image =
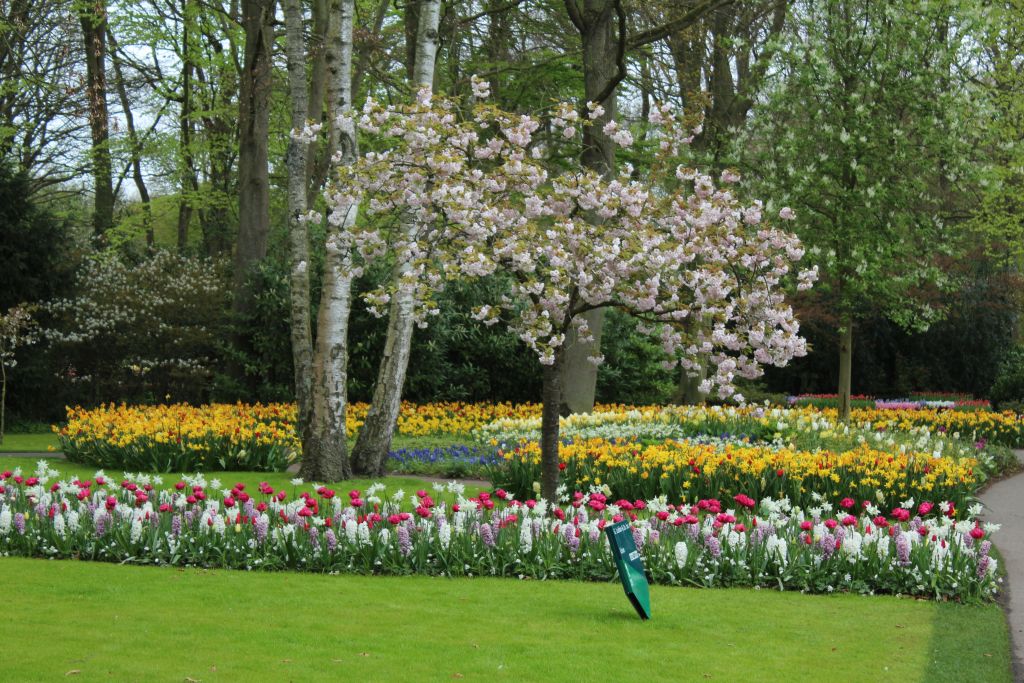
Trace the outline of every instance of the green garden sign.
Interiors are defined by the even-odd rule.
[[[627,597],[641,618],[645,620],[650,618],[651,614],[648,582],[642,561],[634,540],[630,523],[625,520],[606,527],[605,531],[608,536],[614,558],[623,587]]]

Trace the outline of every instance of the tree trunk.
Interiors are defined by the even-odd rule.
[[[357,207],[352,206],[345,212],[342,224],[332,231],[328,239],[320,306],[317,325],[318,330],[313,368],[310,422],[303,444],[303,455],[300,473],[308,480],[329,482],[350,478],[352,470],[347,453],[346,415],[347,411],[347,333],[351,308],[351,249],[346,236],[355,220]]]
[[[541,496],[552,503],[556,503],[559,477],[560,408],[562,401],[562,389],[561,382],[563,375],[561,365],[562,352],[557,352],[553,364],[545,366],[543,370],[542,401],[541,451]]]
[[[303,13],[301,0],[284,0],[284,8],[287,38],[287,64],[291,105],[291,123],[292,129],[287,152],[288,186],[288,214],[291,257],[290,289],[291,341],[299,432],[304,435],[308,429],[312,388],[312,338],[310,314],[309,237],[306,219],[307,207],[307,163],[308,143],[300,134],[306,124],[308,108],[308,96],[306,78],[306,54],[303,33]]]
[[[154,236],[151,201],[141,168],[142,145],[137,133],[120,61],[117,55],[117,44],[113,32],[108,30],[108,34],[119,99],[124,113],[129,140],[129,148],[133,180],[140,197],[143,214],[143,225],[148,249],[154,249]]]
[[[312,370],[309,427],[303,439],[302,476],[308,480],[334,481],[350,477],[352,472],[347,452],[346,416],[347,412],[347,336],[351,306],[352,267],[350,233],[357,217],[358,205],[334,206],[335,214],[328,219],[323,279]],[[354,124],[350,118],[343,122],[340,117],[352,109],[352,47],[354,0],[332,0],[329,11],[326,59],[329,123],[327,154],[334,172],[340,164],[350,164],[355,161],[357,152]]]
[[[353,468],[355,472],[377,476],[383,472],[400,410],[401,396],[409,360],[414,326],[414,295],[399,283],[411,267],[411,263],[399,257],[394,274],[396,289],[391,302],[387,337],[370,408],[353,450]],[[420,0],[418,4],[420,20],[416,43],[416,62],[413,69],[413,87],[417,90],[432,88],[437,47],[441,0]],[[406,238],[414,237],[418,227],[412,214],[406,211],[402,217],[400,229]]]
[[[93,231],[96,236],[101,236],[113,226],[114,199],[111,156],[109,146],[109,117],[106,99],[107,91],[105,68],[106,44],[106,7],[103,0],[95,0],[95,2],[82,4],[78,12],[83,35],[86,67],[87,93],[91,139],[91,161],[94,189]]]
[[[616,32],[616,17],[613,0],[585,0],[581,18],[582,57],[585,98],[588,102],[596,101],[614,80],[618,72],[616,57],[618,42]],[[605,309],[597,309],[584,314],[594,340],[584,343],[578,342],[573,331],[567,333],[564,362],[562,366],[562,412],[577,413],[592,412],[595,400],[598,367],[587,359],[593,356],[599,356]],[[594,125],[584,128],[583,147],[581,162],[584,168],[595,171],[607,177],[614,173],[615,163],[614,144],[603,131],[604,125],[616,116],[616,96],[614,90],[602,103],[604,114],[594,120]]]
[[[242,24],[245,34],[245,58],[240,84],[239,107],[239,143],[238,172],[239,226],[233,266],[233,309],[236,319],[243,318],[251,312],[254,302],[249,280],[252,268],[266,256],[269,233],[269,180],[268,157],[269,123],[272,83],[272,59],[274,8],[275,0],[242,0]],[[244,369],[236,366],[233,370],[237,378],[244,379]],[[235,342],[244,349],[249,341],[239,335]]]
[[[672,402],[677,405],[703,405],[706,401],[706,395],[699,392],[699,385],[707,376],[707,358],[700,357],[696,360],[701,364],[697,376],[693,377],[685,370],[681,370],[680,377],[675,393],[673,395]]]
[[[849,422],[851,410],[852,364],[853,326],[852,320],[846,319],[840,328],[839,361],[838,411],[839,419],[843,422]]]
[[[180,254],[186,252],[192,213],[192,202],[198,189],[192,145],[192,80],[194,69],[191,44],[190,25],[192,18],[188,4],[189,0],[182,0],[182,86],[181,109],[179,119],[180,158],[179,163],[181,176],[180,195],[178,205],[177,230],[177,248]]]

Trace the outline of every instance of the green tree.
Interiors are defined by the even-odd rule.
[[[796,229],[820,270],[822,284],[814,290],[833,314],[839,339],[839,390],[842,417],[848,418],[852,373],[853,332],[858,321],[879,313],[908,329],[923,330],[942,316],[940,291],[952,284],[939,265],[940,256],[956,253],[960,231],[946,211],[967,171],[967,91],[955,81],[956,68],[965,51],[972,18],[959,11],[959,3],[910,0],[891,4],[864,0],[807,0],[795,5],[778,55],[774,78],[749,134],[740,140],[743,161],[767,188],[761,192],[797,209]]]

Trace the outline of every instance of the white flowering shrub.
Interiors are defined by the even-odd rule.
[[[222,336],[228,291],[219,265],[209,260],[189,258],[162,251],[135,263],[121,257],[102,255],[86,261],[75,277],[74,296],[52,300],[41,307],[45,318],[42,336],[52,349],[57,372],[66,383],[80,386],[83,400],[163,398],[168,393],[185,400],[202,398],[216,362],[218,341]]]

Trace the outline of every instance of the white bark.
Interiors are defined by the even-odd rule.
[[[292,108],[291,115],[292,136],[290,137],[287,156],[288,180],[288,215],[291,252],[290,286],[291,339],[298,418],[299,433],[305,435],[309,422],[312,376],[312,342],[309,293],[309,238],[307,224],[304,219],[307,209],[306,191],[308,143],[300,134],[307,120],[308,104],[305,70],[305,46],[303,36],[302,0],[285,0],[284,7],[287,42],[287,59],[289,90]]]
[[[387,337],[370,408],[353,450],[353,468],[357,473],[377,475],[382,474],[397,423],[404,383],[409,361],[414,325],[415,300],[411,288],[401,286],[402,279],[412,267],[408,260],[399,258],[394,274],[395,291],[391,301]],[[437,51],[441,0],[419,0],[420,21],[417,34],[416,59],[413,71],[413,86],[417,91],[432,89]],[[406,240],[413,240],[419,227],[411,213],[405,212],[402,217],[400,228]]]
[[[441,0],[420,0],[420,21],[417,34],[416,55],[413,76],[413,85],[415,89],[432,88],[433,84],[438,43],[438,31],[441,8]]]
[[[334,206],[334,214],[329,216],[321,298],[317,324],[317,335],[313,368],[311,421],[308,436],[303,445],[302,476],[310,480],[333,481],[349,477],[352,471],[347,456],[346,428],[347,394],[347,336],[351,306],[351,286],[353,277],[350,234],[357,217],[358,205]],[[330,122],[327,153],[332,161],[330,177],[334,178],[339,165],[352,164],[357,154],[355,131],[350,115],[352,104],[352,38],[354,0],[331,0],[326,54],[328,81],[327,85]]]

